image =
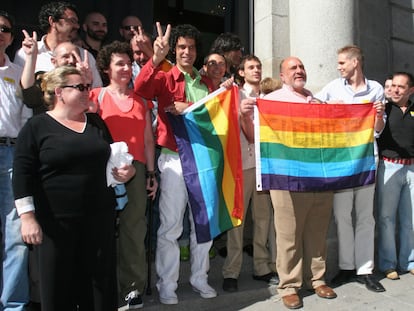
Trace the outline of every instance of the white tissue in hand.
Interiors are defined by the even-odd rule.
[[[110,184],[113,188],[117,184],[123,183],[118,181],[112,176],[112,169],[115,167],[122,167],[126,165],[131,165],[133,160],[133,156],[128,153],[128,145],[124,142],[115,142],[110,145],[111,149],[111,154],[106,169],[107,183],[108,187]]]

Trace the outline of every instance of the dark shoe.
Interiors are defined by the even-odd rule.
[[[251,244],[247,244],[249,245],[245,245],[243,248],[243,251],[247,253],[249,255],[247,256],[253,257],[253,245]]]
[[[263,275],[259,276],[257,275],[253,275],[253,278],[254,280],[263,281],[269,284],[276,285],[279,283],[279,279],[277,274],[274,272],[270,272],[270,273]]]
[[[323,298],[328,299],[332,299],[337,297],[337,295],[332,288],[331,288],[326,285],[320,285],[314,289],[316,294],[320,297]]]
[[[140,294],[137,290],[133,290],[135,291],[131,291],[125,298],[125,301],[127,301],[128,309],[128,310],[135,309],[143,308],[143,303],[142,298]]]
[[[289,295],[282,297],[283,304],[288,308],[291,309],[297,309],[302,307],[303,305],[303,304],[300,298],[297,294],[293,294]]]
[[[336,285],[340,285],[348,283],[354,280],[355,276],[356,276],[355,271],[356,270],[340,270],[336,276],[331,280],[331,284]]]
[[[225,258],[227,255],[227,248],[225,247],[223,247],[219,249],[218,252],[221,257]]]
[[[229,292],[234,292],[238,291],[237,279],[231,278],[224,278],[223,282],[223,286],[222,286],[224,291]]]
[[[366,288],[371,291],[376,292],[383,292],[386,290],[385,289],[381,284],[381,283],[374,278],[371,274],[366,274],[368,275],[358,275],[357,277],[357,281],[362,284],[365,284]]]

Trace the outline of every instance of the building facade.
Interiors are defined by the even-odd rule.
[[[315,92],[328,82],[338,76],[336,68],[336,50],[346,44],[357,44],[363,49],[365,56],[365,72],[369,78],[382,82],[388,74],[398,70],[414,72],[414,0],[197,0],[76,0],[70,0],[79,8],[79,18],[81,22],[88,11],[98,10],[107,16],[109,27],[109,40],[118,39],[118,28],[124,15],[136,15],[141,19],[147,32],[152,33],[155,20],[165,24],[170,23],[174,25],[184,23],[194,24],[202,33],[204,46],[202,54],[207,53],[211,43],[217,35],[223,32],[233,32],[240,36],[245,45],[245,51],[259,56],[263,63],[264,72],[263,76],[277,76],[279,72],[279,62],[288,55],[296,55],[302,59],[308,71],[308,87]],[[29,31],[37,30],[37,17],[40,7],[50,0],[27,1],[17,0],[1,4],[1,8],[15,15],[18,27]],[[19,31],[12,49],[17,49],[21,44],[22,37]]]

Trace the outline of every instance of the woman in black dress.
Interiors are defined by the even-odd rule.
[[[34,117],[26,123],[19,135],[15,154],[13,184],[16,206],[21,219],[23,240],[28,244],[35,244],[39,264],[41,305],[43,311],[70,310],[86,310],[90,311],[115,310],[117,305],[116,297],[115,248],[114,231],[116,202],[112,188],[108,188],[106,182],[106,167],[109,156],[111,138],[102,121],[97,115],[84,113],[89,109],[88,96],[90,85],[85,84],[80,72],[76,68],[64,66],[57,68],[45,75],[42,85],[49,111]],[[124,183],[131,178],[135,171],[130,165],[113,171],[114,177]]]

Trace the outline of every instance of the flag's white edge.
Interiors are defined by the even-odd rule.
[[[214,97],[227,90],[225,87],[220,87],[220,88],[213,92],[209,94],[203,98],[198,101],[194,103],[183,111],[181,114],[185,114],[190,112],[202,105]]]
[[[258,191],[262,191],[262,187],[261,168],[261,163],[260,142],[260,133],[259,114],[258,109],[256,105],[254,107],[254,121],[253,119],[254,125],[255,152],[256,162],[256,188]]]

